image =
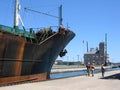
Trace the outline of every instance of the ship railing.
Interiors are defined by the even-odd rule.
[[[3,31],[11,33],[15,35],[18,35],[24,37],[35,39],[35,34],[33,33],[28,32],[30,31],[25,31],[22,29],[9,27],[9,26],[0,25],[0,29]]]
[[[59,27],[57,26],[48,26],[50,27],[45,27],[33,28],[28,28],[26,29],[27,31],[32,30],[36,33],[40,31],[42,29],[51,29],[55,32],[57,32]]]
[[[50,27],[48,28],[37,28],[36,33],[36,37],[39,43],[44,40],[46,39],[55,33],[57,32],[53,31],[54,30]]]

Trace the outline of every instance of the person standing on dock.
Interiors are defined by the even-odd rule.
[[[94,63],[92,63],[91,68],[92,74],[92,78],[94,76],[94,72],[95,68]]]
[[[104,78],[105,68],[104,69],[104,64],[101,65],[101,66],[102,78]]]
[[[89,62],[86,66],[87,70],[87,73],[89,77],[90,75],[90,64]]]

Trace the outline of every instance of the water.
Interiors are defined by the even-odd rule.
[[[87,74],[87,72],[86,71],[83,71],[79,72],[73,72],[61,73],[55,74],[51,74],[51,79],[63,78],[75,76],[78,76]]]
[[[87,75],[87,71],[80,71],[78,72],[71,72],[63,73],[51,74],[50,78],[51,76],[51,79],[66,78],[69,77],[78,76]],[[106,69],[106,71],[120,70],[120,68],[108,68],[110,69]],[[95,70],[94,73],[100,73],[102,71],[100,70]]]

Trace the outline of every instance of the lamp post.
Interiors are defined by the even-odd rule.
[[[67,56],[67,65],[69,65],[69,56]]]
[[[79,59],[79,55],[77,55],[78,61],[78,68],[80,64]]]

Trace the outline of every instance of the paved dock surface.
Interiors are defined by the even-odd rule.
[[[120,90],[120,80],[118,79],[113,79],[114,77],[111,79],[100,79],[101,77],[101,73],[96,73],[94,77],[83,76],[79,76],[67,78],[59,79],[44,81],[40,82],[30,83],[22,84],[10,86],[0,87],[0,90]],[[120,73],[120,70],[115,70],[117,71],[113,71],[105,72],[105,75],[106,77],[109,76]]]

